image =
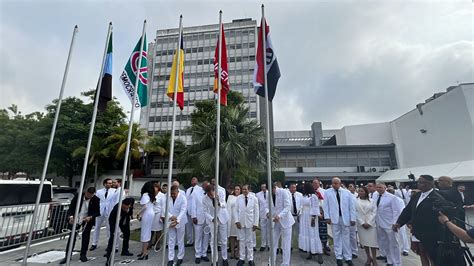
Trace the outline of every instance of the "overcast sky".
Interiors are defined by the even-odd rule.
[[[473,50],[473,3],[467,0],[452,1],[265,1],[266,16],[271,29],[272,39],[282,74],[274,101],[274,118],[276,130],[310,129],[312,121],[322,121],[325,129],[341,127],[345,125],[390,121],[407,112],[436,92],[443,91],[449,86],[465,82],[473,82]],[[74,24],[79,27],[65,92],[65,96],[79,96],[80,92],[94,87],[98,78],[108,22],[114,23],[114,94],[128,111],[130,104],[118,82],[118,77],[140,34],[143,20],[147,19],[148,40],[153,40],[156,30],[177,27],[179,15],[183,14],[183,25],[190,26],[218,23],[218,10],[223,9],[224,23],[239,18],[260,19],[260,2],[250,1],[151,1],[66,1],[0,0],[0,109],[16,103],[22,112],[44,111],[45,105],[58,96]]]

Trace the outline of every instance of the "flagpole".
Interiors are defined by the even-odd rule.
[[[101,79],[103,75],[107,52],[108,47],[110,39],[110,35],[112,31],[112,23],[110,22],[109,24],[104,51],[99,80],[97,84],[96,93],[94,100],[93,114],[90,128],[89,133],[85,156],[84,158],[83,167],[80,184],[77,196],[77,200],[75,208],[75,212],[71,232],[71,241],[68,242],[71,244],[67,247],[66,260],[66,264],[69,266],[70,264],[70,260],[72,255],[73,245],[76,235],[77,220],[81,204],[83,189],[85,181],[85,177],[87,170],[91,145],[94,131],[98,108],[101,87]],[[95,230],[100,230],[99,228]]]
[[[169,203],[171,199],[171,183],[173,167],[175,135],[176,115],[177,96],[178,90],[181,62],[181,53],[182,31],[182,15],[180,15],[179,26],[179,33],[178,37],[176,62],[175,76],[175,80],[173,96],[173,108],[172,121],[171,138],[169,158],[168,171],[168,190],[166,199],[165,210],[164,230],[162,248],[162,265],[164,266],[167,258],[166,253],[166,242],[168,231],[169,207]],[[168,249],[175,249],[169,246]]]
[[[58,120],[63,97],[63,94],[66,83],[72,52],[76,34],[78,31],[78,27],[77,24],[74,28],[71,42],[67,60],[64,73],[61,87],[56,108],[55,116],[53,124],[47,149],[46,157],[44,163],[37,196],[36,198],[34,211],[29,230],[28,237],[23,260],[23,265],[26,265],[29,253],[29,249],[31,244],[32,238],[33,233],[39,209],[38,207],[41,197],[48,166],[54,138],[56,130]]]
[[[262,48],[264,80],[265,101],[266,123],[266,137],[267,143],[266,147],[267,159],[267,182],[268,190],[273,193],[271,165],[271,152],[270,129],[269,109],[268,92],[267,77],[266,54],[266,22],[264,14],[264,6],[262,3],[262,20],[261,24],[262,30]],[[273,196],[268,197],[270,222],[271,229],[270,238],[270,265],[273,266],[275,265],[274,243],[273,236],[274,227],[273,218]]]
[[[215,155],[216,159],[215,164],[215,179],[216,183],[214,201],[215,202],[214,207],[214,242],[212,247],[214,251],[213,256],[213,265],[217,265],[219,256],[218,255],[218,236],[217,238],[218,230],[218,224],[217,211],[219,204],[219,173],[220,151],[220,121],[221,99],[221,87],[222,69],[221,65],[222,51],[222,9],[219,12],[219,20],[218,55],[218,80],[217,84],[218,88],[217,107],[216,137],[216,150]]]
[[[128,133],[127,142],[124,159],[123,171],[122,176],[122,181],[120,189],[115,227],[112,247],[109,248],[112,249],[108,251],[110,255],[110,261],[112,266],[114,263],[115,253],[115,249],[121,213],[121,204],[125,185],[126,181],[127,175],[126,175],[128,167],[130,150],[131,138],[133,127],[133,120],[136,102],[139,99],[136,96],[138,92],[138,88],[140,80],[141,63],[143,58],[142,54],[144,49],[145,43],[144,39],[146,28],[146,20],[144,20],[141,38],[140,47],[139,57],[138,62],[135,82],[135,86],[131,96],[132,102]],[[134,62],[131,63],[134,64]]]

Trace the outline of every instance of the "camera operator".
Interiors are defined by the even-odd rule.
[[[447,258],[443,257],[439,258],[438,254],[444,254],[444,250],[440,250],[440,246],[438,242],[443,240],[445,234],[438,233],[443,231],[442,225],[437,222],[438,218],[438,210],[436,209],[451,205],[434,189],[434,178],[429,175],[421,175],[417,181],[417,185],[421,192],[414,195],[402,212],[393,228],[397,232],[400,227],[408,223],[412,224],[412,231],[416,238],[420,241],[420,245],[427,251],[429,258],[433,265],[448,265],[444,262]],[[453,265],[466,265],[464,264],[450,264]]]
[[[446,226],[452,233],[462,241],[468,243],[474,243],[474,228],[472,228],[468,230],[467,231],[461,228],[451,221],[450,220],[446,215],[441,212],[439,212],[439,214],[438,221],[442,224]]]
[[[437,182],[439,190],[439,193],[448,201],[454,204],[454,205],[456,209],[454,214],[456,218],[457,218],[462,221],[465,221],[465,213],[463,207],[463,200],[460,193],[458,191],[454,186],[453,188],[453,179],[450,177],[446,176],[443,176],[439,177]],[[462,226],[462,224],[460,224],[458,220],[455,224]]]

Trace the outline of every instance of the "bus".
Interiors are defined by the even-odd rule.
[[[0,180],[0,248],[9,247],[26,241],[28,237],[33,215],[35,208],[35,204],[40,181],[19,180]],[[52,200],[52,183],[45,180],[38,210],[38,213],[33,232],[33,239],[37,239],[46,235],[49,224],[49,206]]]

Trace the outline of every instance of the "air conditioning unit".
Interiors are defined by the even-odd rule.
[[[372,168],[371,167],[370,172],[376,172],[378,170],[376,168]]]
[[[297,168],[297,173],[303,173],[303,167],[299,166]]]

